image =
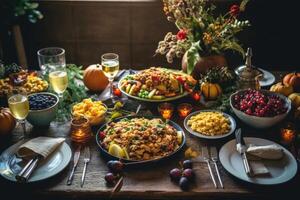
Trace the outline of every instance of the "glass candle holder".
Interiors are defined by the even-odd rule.
[[[201,92],[199,91],[195,91],[191,93],[191,98],[192,96],[193,100],[197,102],[201,100]]]
[[[291,144],[294,140],[296,136],[296,130],[293,124],[289,123],[288,123],[283,127],[282,127],[280,131],[281,141],[282,143],[287,145]]]
[[[76,117],[71,120],[71,140],[77,143],[84,143],[88,142],[91,137],[91,129],[89,121],[86,117],[82,116],[78,117]]]
[[[177,109],[178,113],[178,115],[182,118],[183,118],[189,115],[193,108],[191,104],[187,103],[183,103],[179,105]]]
[[[170,119],[172,117],[174,109],[174,106],[172,104],[168,103],[162,103],[158,105],[158,111],[163,118],[166,119]]]

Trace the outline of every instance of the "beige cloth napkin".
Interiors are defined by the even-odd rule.
[[[269,174],[269,171],[265,166],[262,161],[262,159],[275,160],[281,159],[283,156],[283,149],[280,147],[274,144],[270,145],[260,146],[250,145],[247,149],[247,155],[249,155],[248,158],[250,162],[249,163],[254,175],[264,175]]]
[[[54,151],[56,150],[56,148],[60,146],[65,140],[65,138],[61,138],[41,137],[37,137],[26,142],[20,146],[17,152],[17,154],[19,157],[26,158],[31,158],[36,156],[39,155],[44,159],[48,156]]]

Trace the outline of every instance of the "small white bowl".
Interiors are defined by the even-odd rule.
[[[266,90],[260,90],[262,93],[275,95],[280,97],[280,98],[284,100],[285,104],[286,108],[287,106],[287,110],[285,113],[271,117],[261,117],[250,115],[247,114],[237,109],[233,106],[233,101],[234,103],[233,97],[238,94],[244,93],[247,90],[239,90],[231,95],[230,98],[230,105],[233,111],[238,118],[245,123],[255,128],[262,129],[268,128],[273,126],[281,121],[286,118],[291,109],[291,102],[288,98],[283,95]]]

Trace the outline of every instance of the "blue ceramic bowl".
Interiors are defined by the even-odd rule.
[[[44,126],[49,126],[52,120],[53,121],[55,119],[58,106],[59,99],[57,95],[51,93],[45,92],[39,92],[41,93],[36,93],[28,95],[28,97],[35,94],[45,94],[50,95],[56,98],[56,103],[52,106],[45,109],[39,110],[29,110],[29,112],[27,118],[26,118],[28,122],[32,124],[34,126],[41,126],[46,127]]]

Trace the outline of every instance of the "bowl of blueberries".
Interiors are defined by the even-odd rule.
[[[58,106],[59,99],[57,95],[51,93],[45,92],[41,92],[39,93],[34,93],[29,95],[28,97],[30,109],[27,117],[27,121],[31,123],[34,126],[49,126],[51,122],[55,119]]]

